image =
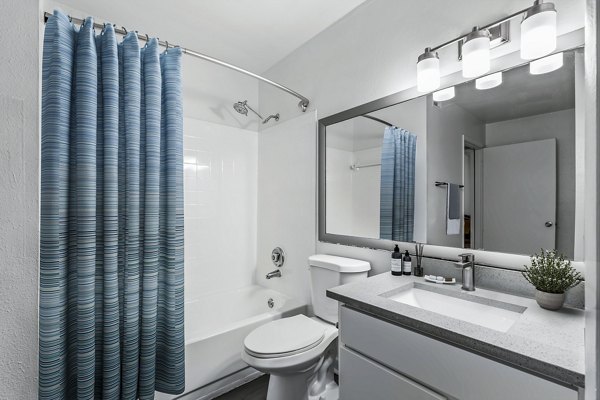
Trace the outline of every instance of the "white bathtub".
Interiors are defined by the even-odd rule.
[[[231,291],[208,295],[185,303],[186,370],[186,386],[184,399],[199,399],[231,389],[241,384],[256,372],[241,360],[240,354],[243,348],[243,340],[253,329],[269,321],[305,312],[306,305],[279,292],[259,286],[254,285]],[[157,393],[157,400],[178,398]],[[271,309],[268,304],[270,298],[275,303]]]

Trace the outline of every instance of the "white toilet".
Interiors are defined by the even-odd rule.
[[[255,329],[245,338],[242,359],[252,367],[270,375],[267,400],[338,400],[337,386],[333,379],[333,369],[337,360],[338,312],[337,301],[327,298],[326,289],[366,278],[371,265],[367,262],[359,260],[327,255],[314,255],[309,258],[311,281],[311,296],[315,317],[310,318],[304,315],[298,315],[277,320],[270,322]]]

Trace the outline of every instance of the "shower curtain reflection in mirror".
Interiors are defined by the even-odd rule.
[[[380,238],[405,242],[413,241],[414,219],[416,138],[413,134],[406,130],[394,127],[386,127],[384,134],[381,156],[380,216]]]

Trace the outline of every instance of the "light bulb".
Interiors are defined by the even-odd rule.
[[[437,53],[433,52],[428,48],[426,48],[423,54],[418,57],[417,68],[417,90],[420,92],[429,92],[436,89],[440,86],[440,72],[439,59]]]
[[[558,69],[563,66],[563,53],[561,52],[530,62],[530,73],[534,75],[538,75],[547,73]]]
[[[539,58],[551,53],[556,49],[557,39],[557,13],[553,3],[542,3],[541,0],[536,0],[533,6],[528,9],[521,24],[521,48],[520,52],[521,58],[528,60]]]
[[[484,90],[496,87],[502,84],[502,72],[499,72],[492,74],[476,79],[475,83],[476,89],[480,90]]]
[[[453,86],[445,89],[444,89],[434,92],[432,96],[434,101],[438,102],[445,101],[449,100],[455,97],[455,87]]]
[[[488,31],[484,29],[480,31],[476,26],[471,33],[466,38],[462,48],[462,73],[464,78],[473,78],[484,74],[490,70],[490,35]]]

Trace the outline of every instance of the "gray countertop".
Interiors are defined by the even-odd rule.
[[[584,310],[567,308],[557,311],[550,311],[540,308],[533,299],[478,288],[473,292],[462,291],[459,283],[452,285],[428,283],[422,277],[406,276],[393,276],[389,273],[383,273],[358,282],[333,288],[327,291],[327,296],[347,305],[407,328],[482,355],[564,384],[584,388],[585,375],[584,354]],[[475,296],[478,303],[498,301],[527,308],[506,333],[445,316],[441,313],[433,312],[401,303],[384,297],[412,286],[416,283],[433,286],[440,290],[449,290],[455,292],[456,297]]]

